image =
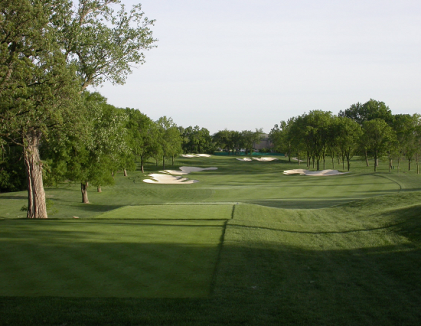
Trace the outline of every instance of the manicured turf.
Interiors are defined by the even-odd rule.
[[[103,187],[103,193],[90,192],[91,205],[79,205],[80,196],[77,185],[47,189],[47,194],[58,212],[45,221],[18,219],[20,205],[25,204],[24,193],[0,194],[0,324],[51,325],[326,325],[420,325],[421,319],[421,178],[413,171],[388,173],[384,167],[375,175],[357,161],[353,162],[354,170],[348,175],[318,178],[281,175],[282,170],[299,167],[286,161],[241,163],[231,157],[217,158],[184,160],[179,165],[202,166],[217,166],[218,170],[192,174],[188,176],[201,182],[191,185],[148,185],[141,182],[141,172],[132,172],[128,178],[117,176],[115,187]]]
[[[225,221],[231,217],[232,205],[211,207],[197,205],[194,209],[196,214],[207,220],[194,219],[188,206],[178,207],[155,207],[158,212],[171,212],[171,221],[165,213],[159,216],[149,207],[129,207],[120,210],[129,211],[124,216],[142,216],[142,220],[63,220],[31,221],[9,220],[3,221],[0,236],[0,255],[2,263],[0,267],[0,296],[128,297],[203,297],[209,294],[213,274]]]

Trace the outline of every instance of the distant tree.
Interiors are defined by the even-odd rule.
[[[291,160],[291,155],[294,149],[293,144],[294,137],[291,132],[291,128],[294,122],[295,118],[291,118],[286,121],[281,121],[279,125],[277,123],[272,129],[269,134],[269,138],[273,145],[274,150],[280,153],[284,153],[288,157],[289,163]]]
[[[393,116],[391,111],[389,107],[383,102],[371,99],[364,104],[358,103],[354,104],[349,108],[343,111],[341,110],[338,115],[338,116],[350,118],[355,121],[362,126],[365,121],[369,121],[375,119],[381,119],[390,125],[393,121]]]
[[[320,160],[325,161],[325,156],[327,148],[329,136],[329,126],[332,122],[333,117],[331,112],[315,110],[301,116],[301,118],[296,120],[296,124],[297,136],[302,138],[302,143],[305,144],[308,157],[312,159],[314,169],[314,164],[316,161],[318,171],[320,168]]]
[[[257,129],[254,132],[250,130],[245,130],[240,133],[241,143],[241,147],[245,148],[246,154],[248,153],[252,155],[255,144],[259,142],[262,138],[263,133],[262,129]]]
[[[212,154],[215,149],[215,145],[213,142],[209,132],[206,128],[201,128],[198,126],[194,127],[190,126],[186,128],[178,127],[183,140],[182,144],[182,148],[184,153],[207,153]]]
[[[347,164],[347,170],[350,171],[350,160],[358,149],[359,144],[359,140],[362,134],[362,130],[359,124],[354,120],[350,118],[346,117],[337,117],[335,120],[335,126],[336,130],[335,135],[335,142],[338,147],[342,157],[343,165],[346,158]]]
[[[394,118],[392,127],[396,133],[397,140],[396,144],[398,159],[398,169],[400,164],[400,159],[402,155],[405,155],[408,161],[408,170],[412,169],[411,168],[411,161],[415,156],[419,149],[416,130],[420,126],[421,122],[420,115],[416,114],[412,115],[406,114],[399,114],[393,116]]]
[[[391,144],[396,138],[396,134],[392,128],[382,119],[372,119],[374,120],[365,121],[363,124],[363,140],[366,145],[368,150],[372,151],[374,158],[374,170],[376,173],[378,164],[378,160],[380,156],[387,152]]]
[[[177,126],[172,119],[165,116],[163,116],[156,122],[158,127],[159,133],[159,143],[161,147],[162,159],[163,167],[165,170],[165,158],[172,158],[172,164],[174,164],[174,157],[182,152],[181,146],[182,142],[182,138],[179,130]]]
[[[226,130],[219,131],[213,136],[213,140],[217,146],[224,149],[230,153],[234,154],[238,152],[241,148],[241,137],[240,132],[236,131],[232,131],[225,129]]]
[[[153,157],[158,151],[159,144],[158,141],[158,129],[156,123],[147,116],[139,111],[139,110],[127,108],[126,113],[128,116],[128,120],[126,126],[128,137],[128,144],[129,148],[135,156],[140,156],[141,171],[144,172],[144,164],[148,159]]]

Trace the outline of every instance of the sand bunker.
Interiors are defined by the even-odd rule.
[[[303,169],[294,169],[292,170],[287,170],[283,172],[283,174],[288,175],[293,175],[297,174],[301,175],[318,176],[324,176],[341,175],[347,173],[345,172],[340,172],[337,170],[333,170],[327,169],[329,170],[315,171],[311,171]]]
[[[186,178],[182,178],[181,176],[174,176],[166,174],[150,174],[149,177],[153,178],[151,179],[144,179],[143,181],[147,183],[164,184],[189,184],[196,183],[199,181],[195,180],[190,180]]]
[[[211,155],[207,154],[182,154],[181,156],[185,158],[203,157],[211,157]]]
[[[252,159],[245,157],[247,158],[236,158],[237,160],[242,161],[252,161]]]
[[[262,157],[260,158],[253,158],[253,160],[264,162],[268,162],[272,161],[277,160],[277,158],[271,157]]]
[[[291,160],[301,162],[299,163],[304,162],[306,161],[301,160],[297,160],[299,159],[295,157],[292,157]]]
[[[158,171],[166,174],[150,174],[151,179],[145,179],[142,181],[147,183],[172,184],[190,184],[195,183],[200,181],[197,180],[190,180],[186,178],[179,176],[173,176],[176,175],[183,175],[188,174],[192,172],[199,172],[209,170],[217,170],[217,167],[200,168],[198,167],[188,167],[184,166],[179,169],[181,170],[170,170]]]
[[[199,172],[207,170],[217,170],[217,167],[200,168],[198,167],[188,167],[184,166],[179,168],[181,170],[170,170],[158,171],[160,172],[175,175],[181,175],[188,174],[192,172]]]

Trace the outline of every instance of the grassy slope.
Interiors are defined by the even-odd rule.
[[[188,288],[188,281],[175,289],[176,296],[165,295],[165,290],[155,296],[144,291],[143,298],[106,298],[106,289],[95,298],[27,297],[0,297],[0,312],[3,324],[102,324],[107,325],[128,324],[160,325],[165,324],[218,325],[222,324],[249,325],[263,324],[372,325],[418,325],[421,321],[421,285],[421,224],[419,219],[421,192],[405,192],[420,189],[420,177],[411,173],[389,174],[383,171],[373,176],[360,166],[353,175],[321,179],[279,176],[281,168],[298,167],[284,162],[243,166],[226,159],[215,158],[212,162],[195,160],[195,166],[220,166],[219,171],[189,175],[201,181],[191,187],[144,185],[136,181],[137,176],[118,180],[120,184],[101,194],[92,194],[93,205],[78,205],[71,202],[80,196],[72,188],[49,190],[59,209],[71,209],[94,218],[75,222],[0,220],[3,241],[6,229],[7,245],[21,245],[19,251],[39,238],[35,225],[56,225],[67,237],[52,236],[50,231],[42,234],[51,240],[56,251],[64,249],[65,254],[75,242],[75,236],[85,235],[85,241],[76,241],[82,252],[99,241],[102,248],[89,253],[98,262],[106,251],[130,263],[124,254],[135,255],[146,250],[145,244],[160,244],[160,249],[177,256],[186,235],[191,233],[185,226],[182,233],[175,231],[165,234],[164,229],[179,228],[178,223],[192,223],[190,205],[168,205],[169,203],[238,202],[232,215],[232,205],[203,205],[202,217],[192,229],[202,229],[207,222],[218,236],[206,233],[196,237],[193,232],[191,241],[198,244],[193,251],[185,252],[186,257],[196,257],[208,272],[201,281],[202,287]],[[187,260],[176,260],[170,267],[179,269],[176,274],[190,273],[192,267]],[[156,250],[136,268],[147,263],[159,262],[155,273],[166,266]],[[157,205],[141,207],[142,215],[134,206],[99,215],[104,211],[140,202]],[[103,226],[117,222],[125,241],[115,241],[115,230]],[[7,217],[11,215],[10,203],[22,199],[9,199],[0,212],[0,216]],[[132,224],[148,223],[148,217],[155,222],[152,228],[135,230]],[[170,284],[180,282],[174,275],[154,275]],[[308,188],[306,197],[288,190],[294,187]],[[117,292],[134,285],[127,282],[114,285]],[[250,204],[254,202],[276,207],[301,207],[306,209],[282,209]],[[206,287],[210,296],[201,298],[198,288]],[[11,268],[2,279],[6,279],[20,268]],[[83,225],[83,231],[68,232],[77,225]],[[337,193],[341,187],[347,191],[346,196]],[[364,200],[354,200],[367,195],[375,196]],[[117,217],[131,220],[112,220],[114,212]],[[166,248],[161,242],[177,244]],[[93,227],[94,220],[100,222],[101,227]],[[60,212],[55,215],[60,218],[68,216]],[[364,184],[358,189],[357,177]],[[143,238],[141,246],[134,239]],[[208,278],[211,264],[213,276]],[[225,229],[221,217],[227,220]],[[30,268],[38,264],[27,262]],[[38,256],[25,258],[35,261]],[[215,208],[222,210],[220,214],[215,213]],[[320,209],[308,209],[313,207],[329,207]],[[69,273],[63,272],[65,281]],[[128,250],[133,243],[135,250]],[[72,268],[78,265],[75,259]],[[9,265],[16,260],[12,257]]]

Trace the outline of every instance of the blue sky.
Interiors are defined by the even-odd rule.
[[[197,125],[209,129],[212,134],[226,128],[232,130],[253,130],[261,127],[266,133],[278,122],[314,110],[331,111],[335,114],[357,102],[365,102],[372,98],[386,103],[394,113],[421,113],[421,0],[355,0],[351,1],[339,0],[288,0],[142,0],[142,8],[148,18],[157,20],[153,29],[158,47],[146,52],[146,63],[133,71],[123,86],[104,85],[96,89],[114,106],[136,108],[155,120],[164,115],[172,118],[176,124],[184,127]],[[121,0],[128,6],[140,1]]]

